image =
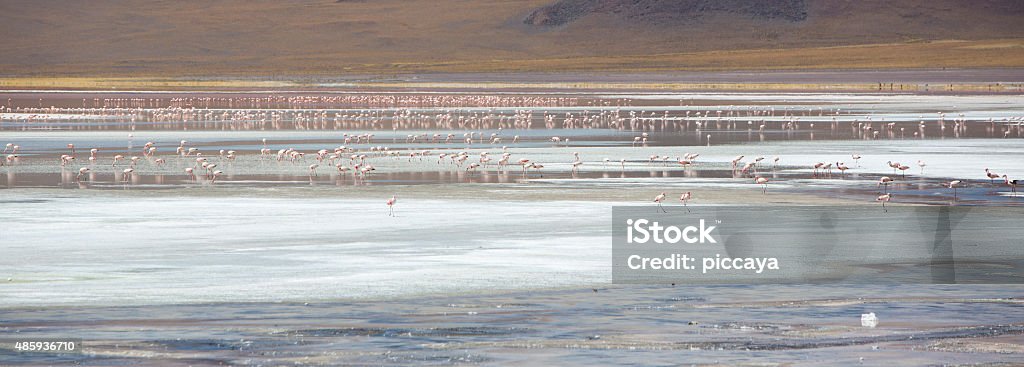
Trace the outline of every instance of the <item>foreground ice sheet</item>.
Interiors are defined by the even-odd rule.
[[[66,304],[133,304],[279,300],[313,300],[464,292],[482,289],[509,289],[569,286],[609,281],[610,204],[591,202],[526,202],[399,199],[395,217],[387,217],[383,200],[317,198],[80,196],[45,199],[6,192],[0,220],[3,224],[4,256],[0,257],[0,276],[13,278],[0,285],[0,306]]]

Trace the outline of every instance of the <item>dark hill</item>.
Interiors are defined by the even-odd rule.
[[[596,13],[615,14],[639,22],[659,22],[670,21],[683,22],[714,13],[720,13],[745,18],[770,20],[803,21],[807,16],[807,3],[803,0],[563,0],[533,11],[523,22],[527,24],[549,26],[566,24],[586,15]]]

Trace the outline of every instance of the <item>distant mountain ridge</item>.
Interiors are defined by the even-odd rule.
[[[564,25],[591,13],[600,13],[619,14],[624,17],[642,21],[672,20],[683,21],[713,13],[720,13],[747,16],[754,19],[781,20],[793,22],[807,20],[807,3],[803,0],[628,0],[561,0],[533,11],[524,21],[525,24],[547,26]]]

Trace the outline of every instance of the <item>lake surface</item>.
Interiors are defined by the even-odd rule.
[[[1,93],[0,147],[10,143],[0,175],[0,338],[69,336],[83,339],[85,354],[35,355],[0,352],[0,364],[185,365],[626,364],[661,365],[692,364],[884,365],[989,364],[1016,361],[1024,354],[1023,288],[1016,285],[883,285],[633,286],[611,285],[611,206],[649,205],[656,194],[667,192],[669,210],[683,210],[676,197],[693,191],[691,206],[874,206],[880,193],[894,193],[889,205],[1024,206],[1002,178],[988,179],[984,169],[1015,179],[1024,176],[1024,97],[1009,95],[957,96],[849,94],[690,93],[686,94],[532,93],[444,93],[182,92],[94,93],[63,91]],[[860,327],[860,313],[875,312],[881,321],[877,328]],[[690,153],[700,155],[684,166],[678,162]],[[392,217],[384,201],[397,197]],[[754,176],[770,179],[765,193]],[[895,179],[889,186],[877,185],[883,175]],[[895,170],[886,162],[900,162],[909,169]],[[497,165],[503,153],[509,153],[509,165]],[[71,155],[76,158],[61,166],[61,155]],[[957,191],[941,185],[960,180]]]

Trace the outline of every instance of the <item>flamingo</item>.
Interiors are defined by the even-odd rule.
[[[953,180],[944,185],[945,186],[953,190],[954,192],[954,200],[958,199],[957,198],[957,185],[961,184],[961,180]]]
[[[849,167],[843,162],[836,162],[836,167],[839,171],[840,170],[842,176],[845,177],[845,171],[849,169]]]
[[[994,179],[1000,178],[1001,176],[995,173],[990,171],[989,168],[985,168],[985,172],[987,177],[990,179],[990,183],[993,184],[994,184]]]
[[[918,160],[917,163],[917,164],[920,168],[921,175],[925,174],[924,173],[924,168],[925,168],[927,164],[922,160]]]
[[[893,168],[894,176],[897,172],[897,169],[902,165],[898,162],[887,161],[887,165]]]
[[[901,165],[896,168],[901,171],[902,177],[905,178],[905,171],[909,169],[910,169],[910,167],[905,165]]]
[[[825,163],[821,162],[819,162],[813,165],[813,177],[818,177],[818,173],[820,169],[822,169],[825,165]]]
[[[655,197],[653,201],[657,204],[658,208],[660,208],[664,213],[668,213],[667,212],[662,205],[662,203],[666,198],[666,194],[663,192],[661,193]]]
[[[184,169],[184,171],[189,177],[191,181],[195,181],[196,180],[196,176],[194,173],[194,168],[190,167],[188,167]]]
[[[312,176],[318,176],[316,169],[319,167],[319,164],[314,164],[316,163],[309,165],[309,175]]]
[[[128,181],[131,179],[130,178],[134,172],[134,169],[132,168],[128,168],[123,170],[122,181]]]
[[[893,195],[894,194],[888,193],[886,193],[886,194],[878,196],[876,200],[877,201],[881,202],[884,212],[888,213],[885,204],[891,200]]]
[[[544,166],[535,162],[529,165],[529,168],[532,168],[540,172],[541,169],[545,167]],[[541,172],[540,177],[543,177],[543,175]]]
[[[687,203],[692,197],[692,193],[690,192],[686,192],[681,195],[679,199],[683,204],[689,214],[690,210],[688,208]]]
[[[769,181],[767,178],[760,176],[756,176],[754,182],[757,184],[763,185],[763,194],[766,194],[766,192]]]
[[[736,157],[731,161],[731,163],[733,171],[735,171],[739,163],[744,157],[744,155],[740,155]]]
[[[1007,175],[1002,175],[1002,177],[1005,181],[1005,182],[1011,189],[1011,191],[1014,197],[1016,197],[1016,186],[1021,183],[1021,180],[1010,180]]]
[[[394,216],[394,206],[397,202],[397,200],[396,195],[394,195],[386,201],[386,204],[388,208],[389,212],[388,211],[388,216]]]
[[[887,176],[882,176],[884,177],[881,177],[877,185],[876,184],[876,188],[879,186],[884,186],[885,188],[885,192],[888,193],[888,187],[889,183],[893,182],[893,179]]]
[[[83,167],[81,168],[80,168],[75,180],[76,182],[80,182],[82,177],[91,170],[87,167]]]
[[[859,163],[859,159],[863,158],[862,157],[861,155],[857,154],[851,154],[851,157],[855,162],[858,168],[860,166]]]

